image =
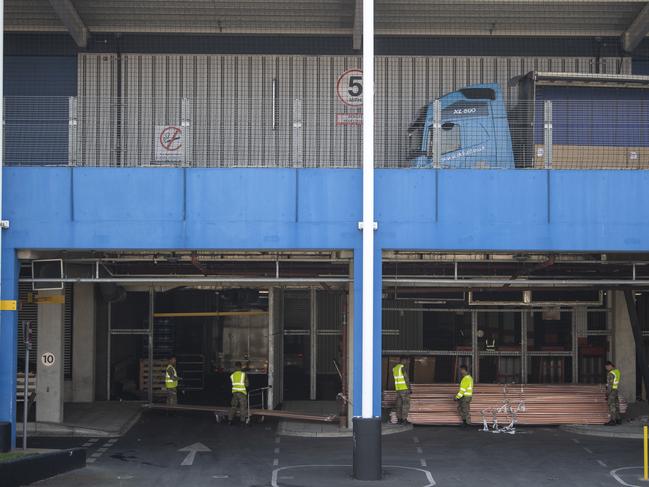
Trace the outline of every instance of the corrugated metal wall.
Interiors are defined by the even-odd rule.
[[[361,157],[361,129],[359,125],[340,124],[339,116],[360,111],[341,102],[336,95],[336,82],[346,70],[361,66],[361,57],[350,56],[196,55],[124,54],[119,62],[116,55],[83,54],[79,56],[78,140],[73,159],[76,164],[138,166],[156,164],[155,150],[156,126],[180,125],[185,133],[183,165],[203,167],[359,167]],[[433,57],[379,56],[376,62],[376,117],[377,129],[376,154],[378,167],[391,167],[405,164],[406,131],[417,110],[435,97],[472,83],[497,82],[502,85],[508,104],[516,99],[517,89],[508,85],[508,80],[532,70],[586,72],[624,73],[632,71],[630,59],[609,58],[491,57]],[[121,93],[117,86],[119,77],[122,81]]]

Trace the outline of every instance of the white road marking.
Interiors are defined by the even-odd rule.
[[[294,476],[282,476],[278,478],[281,478],[279,479],[288,480],[293,480],[294,478]]]
[[[278,444],[279,444],[281,439],[279,436],[275,438],[275,443]]]
[[[277,458],[276,457],[273,461],[273,466],[278,466],[279,464],[279,459]]]
[[[90,455],[91,458],[95,458],[95,459],[100,457],[103,454],[101,453],[94,453]]]
[[[420,459],[420,463],[422,467],[427,467],[427,463],[425,459],[421,458],[423,459]]]
[[[418,454],[423,454],[423,451],[421,447],[417,447],[416,449]]]
[[[81,445],[81,446],[85,448],[91,447],[90,446],[94,443],[88,442],[85,443]]]
[[[592,450],[588,449],[590,448],[584,447],[583,448],[587,453],[592,454],[593,454]]]
[[[601,466],[605,468],[607,468],[607,464],[601,460],[597,460],[597,463]]]
[[[86,463],[94,463],[96,460],[96,458],[87,458]]]
[[[92,438],[88,440],[88,442],[93,443],[97,442],[98,440],[99,442],[99,438]]]
[[[625,470],[638,469],[643,469],[642,465],[637,467],[624,467],[612,470],[609,472],[612,477],[619,483],[624,486],[629,487],[640,487],[639,485],[626,483],[626,482],[621,479],[618,475],[617,472]]]
[[[122,476],[118,476],[117,479],[120,480],[129,480],[134,478],[133,476],[129,475],[124,475]]]
[[[417,437],[413,437],[413,442],[416,444],[420,443],[419,438]]]
[[[106,447],[101,447],[103,448],[99,448],[98,447],[97,452],[103,453],[102,454],[106,452],[109,449]]]
[[[274,450],[274,454],[276,454],[276,455],[280,453],[280,448],[275,448]]]
[[[180,452],[187,452],[186,456],[180,465],[183,466],[189,466],[193,465],[197,452],[211,452],[211,449],[199,442],[178,450]]]
[[[573,437],[572,441],[577,444],[581,443],[580,442],[578,439],[574,438]]]
[[[212,478],[217,479],[225,479],[229,478],[229,475],[213,475]]]
[[[112,438],[114,439],[110,439],[107,441],[107,445],[108,444],[112,445],[118,441],[118,439],[116,438]]]
[[[281,487],[278,483],[278,472],[290,469],[313,468],[351,468],[353,465],[296,465],[294,466],[287,466],[278,468],[273,470],[271,480],[271,487]],[[384,465],[383,468],[393,468],[418,471],[424,474],[428,483],[420,487],[433,487],[437,485],[430,471],[419,468],[393,465]]]

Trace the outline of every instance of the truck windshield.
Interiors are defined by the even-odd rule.
[[[422,141],[424,129],[427,110],[428,107],[424,107],[419,110],[416,120],[410,124],[408,131],[408,158],[412,159],[422,155]]]

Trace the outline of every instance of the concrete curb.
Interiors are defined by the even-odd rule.
[[[325,432],[303,431],[289,429],[281,424],[278,426],[277,433],[279,436],[300,437],[325,438],[353,437],[352,429],[348,430]],[[413,429],[413,424],[406,424],[404,425],[390,425],[390,429],[382,428],[382,436],[405,432]]]
[[[124,435],[138,422],[142,415],[142,411],[138,411],[130,420],[121,427],[119,431],[110,431],[63,424],[39,422],[40,423],[28,423],[28,434],[36,436],[52,436],[56,437],[60,436],[71,437],[90,437],[109,438],[120,437]],[[19,435],[22,431],[22,423],[17,423],[16,430]]]
[[[636,433],[626,430],[624,431],[616,430],[617,426],[604,427],[608,430],[605,430],[586,426],[570,425],[559,426],[561,430],[572,433],[589,436],[626,439],[643,439],[643,432]]]
[[[73,470],[85,467],[86,463],[86,450],[82,448],[71,449],[32,455],[14,460],[0,463],[0,477],[3,487],[15,487],[25,485]]]

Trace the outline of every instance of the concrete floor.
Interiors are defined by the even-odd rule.
[[[627,485],[640,487],[642,448],[641,441],[580,436],[555,428],[520,428],[516,435],[500,435],[453,427],[416,427],[410,431],[383,437],[384,480],[380,482],[358,482],[351,479],[352,440],[348,438],[306,438],[277,436],[277,422],[267,422],[247,428],[217,424],[208,414],[185,414],[172,416],[150,411],[122,438],[89,440],[74,438],[53,438],[31,439],[32,447],[66,447],[87,445],[89,462],[87,468],[43,481],[37,485],[53,487],[74,485],[160,487],[183,485],[202,486],[255,487],[386,486],[570,486],[585,487]],[[181,465],[190,462],[192,454],[185,448],[191,445],[202,451],[196,453],[192,465]]]

